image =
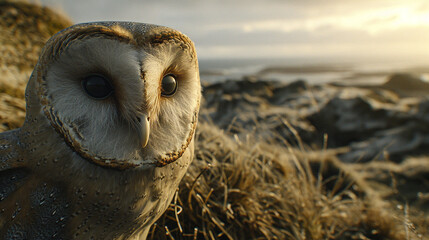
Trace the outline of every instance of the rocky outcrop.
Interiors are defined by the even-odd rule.
[[[238,81],[230,80],[223,83],[218,83],[210,85],[206,85],[203,92],[205,101],[201,113],[202,118],[208,119],[220,127],[233,132],[244,137],[249,132],[255,133],[255,136],[261,137],[268,140],[297,142],[295,131],[297,131],[298,135],[308,141],[316,136],[315,128],[305,119],[305,111],[314,111],[313,100],[309,98],[302,97],[307,90],[305,82],[301,81],[286,85],[273,81],[256,81],[252,79],[244,79]]]
[[[414,76],[405,74],[394,74],[384,85],[363,87],[323,85],[315,86],[301,80],[287,84],[274,81],[260,81],[250,78],[245,78],[241,80],[230,80],[223,83],[206,84],[204,88],[204,96],[205,100],[201,116],[214,123],[224,129],[236,133],[238,137],[245,137],[247,133],[251,132],[268,141],[273,141],[285,144],[296,145],[301,141],[304,145],[319,148],[323,146],[324,135],[327,134],[327,148],[349,148],[347,152],[339,155],[340,159],[346,162],[354,162],[387,159],[399,162],[408,156],[423,154],[429,154],[429,100],[421,96],[424,92],[429,93],[426,82]],[[412,91],[419,91],[418,97],[412,97]]]

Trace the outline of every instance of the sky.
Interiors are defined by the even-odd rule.
[[[174,28],[188,35],[195,43],[200,59],[241,58],[377,58],[383,59],[393,58],[412,61],[429,62],[429,0],[264,0],[146,0],[107,0],[103,1],[91,0],[39,0],[42,4],[63,10],[75,23],[105,20],[135,21],[162,25]]]

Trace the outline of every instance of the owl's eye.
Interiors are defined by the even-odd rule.
[[[177,82],[174,76],[170,74],[169,74],[165,76],[164,76],[161,83],[161,95],[165,97],[171,97],[176,92],[177,88]]]
[[[109,82],[104,76],[100,75],[91,75],[87,77],[82,81],[82,85],[87,94],[92,97],[96,99],[104,99],[108,97],[113,91],[113,89]]]

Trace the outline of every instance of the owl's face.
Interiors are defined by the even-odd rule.
[[[172,29],[157,26],[134,23],[107,22],[76,25],[57,34],[46,44],[34,74],[38,104],[29,103],[30,108],[35,105],[39,106],[41,112],[72,149],[82,157],[98,165],[112,168],[123,169],[153,166],[162,166],[178,159],[186,149],[193,137],[196,126],[201,93],[197,59],[193,43],[186,36]]]

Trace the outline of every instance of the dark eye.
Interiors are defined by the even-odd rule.
[[[177,88],[177,82],[174,76],[169,74],[169,75],[164,76],[161,83],[161,95],[165,97],[169,97],[173,95],[176,92]]]
[[[82,81],[82,85],[87,94],[92,97],[98,99],[104,99],[108,97],[113,91],[113,89],[109,82],[104,76],[100,75],[91,75],[87,77]]]

